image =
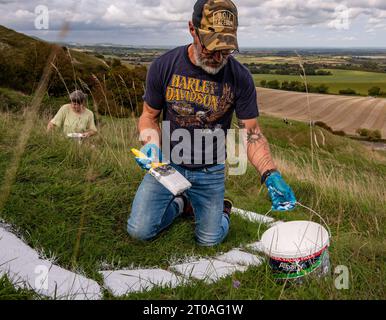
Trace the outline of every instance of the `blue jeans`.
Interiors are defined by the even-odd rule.
[[[193,207],[195,218],[195,233],[197,244],[204,246],[212,246],[218,244],[223,241],[227,234],[229,229],[229,221],[227,216],[223,214],[225,173],[225,164],[218,164],[208,168],[195,170],[191,170],[172,164],[182,175],[189,180],[192,186],[185,194],[191,202]],[[153,238],[170,225],[180,214],[179,206],[174,199],[174,195],[169,191],[152,176],[150,174],[146,174],[138,189],[132,205],[132,210],[128,222],[127,231],[134,238],[142,240],[149,240]]]

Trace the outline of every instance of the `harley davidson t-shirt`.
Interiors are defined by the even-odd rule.
[[[154,109],[163,110],[162,141],[162,148],[164,160],[189,168],[201,168],[224,162],[226,157],[226,134],[231,125],[232,117],[235,110],[237,118],[243,120],[256,118],[259,114],[257,104],[256,89],[251,75],[248,69],[237,61],[233,56],[229,57],[226,65],[215,75],[210,74],[192,63],[188,55],[189,45],[173,49],[154,60],[148,71],[144,99],[147,104]]]

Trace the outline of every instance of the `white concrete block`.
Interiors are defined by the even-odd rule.
[[[231,264],[235,264],[247,266],[257,266],[261,264],[263,260],[261,257],[254,255],[249,253],[243,252],[237,249],[234,249],[230,251],[219,256],[215,257],[215,259],[226,262]]]
[[[182,277],[178,277],[172,273],[161,269],[140,269],[136,270],[127,270],[105,271],[99,272],[103,275],[105,286],[116,296],[121,296],[129,293],[145,291],[151,290],[154,286],[171,287],[175,287],[181,284],[183,281]]]
[[[203,280],[208,283],[216,282],[219,278],[225,277],[237,271],[241,271],[244,272],[248,267],[236,265],[221,261],[212,259],[201,259],[194,262],[175,265],[171,266],[170,268],[180,273],[186,278],[192,277],[201,280]]]
[[[247,248],[257,252],[263,252],[264,250],[263,251],[263,246],[261,242],[262,241],[259,241],[246,245]]]
[[[97,282],[75,273],[54,265],[49,260],[40,259],[38,253],[27,245],[13,234],[0,226],[0,274],[6,274],[15,287],[24,288],[33,290],[39,294],[52,298],[59,299],[82,300],[88,300],[101,299],[102,295],[101,289]]]

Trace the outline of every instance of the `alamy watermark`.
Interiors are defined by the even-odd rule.
[[[49,11],[47,6],[43,5],[39,5],[35,7],[35,14],[36,16],[34,21],[34,25],[36,29],[41,30],[48,30],[49,28]]]
[[[162,161],[168,163],[172,162],[177,165],[183,164],[188,165],[208,165],[228,162],[229,166],[228,175],[242,175],[246,172],[248,159],[245,145],[247,133],[247,129],[231,129],[225,130],[221,128],[207,129],[194,129],[190,131],[183,128],[179,128],[172,130],[170,121],[162,121]],[[159,134],[156,130],[150,129],[146,129],[140,132],[140,141],[159,141]]]
[[[334,284],[336,289],[339,290],[343,290],[341,289],[348,290],[349,288],[349,270],[347,266],[343,265],[337,265],[334,270],[334,274],[337,275],[334,280]]]
[[[346,5],[342,4],[336,7],[333,15],[334,19],[330,21],[329,26],[334,28],[338,30],[348,30],[350,27],[350,10]]]
[[[34,283],[35,287],[35,290],[41,291],[42,290],[48,290],[49,284],[49,278],[48,273],[49,275],[49,269],[47,266],[43,265],[37,265],[34,270],[34,272],[37,276],[36,275]]]

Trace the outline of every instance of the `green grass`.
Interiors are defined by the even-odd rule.
[[[18,113],[30,103],[33,97],[14,90],[0,87],[0,112],[7,112]],[[39,108],[39,113],[43,115],[51,114],[55,114],[59,109],[63,105],[69,102],[68,97],[54,97],[45,95]]]
[[[326,69],[322,69],[329,71],[334,75],[330,76],[307,76],[308,83],[315,86],[322,84],[326,84],[329,88],[329,93],[339,94],[339,90],[350,88],[356,90],[357,93],[364,95],[368,95],[368,89],[374,86],[380,87],[382,91],[386,91],[386,74],[370,72],[348,70]],[[260,80],[277,80],[281,82],[286,81],[303,81],[300,76],[288,75],[260,74],[254,74],[253,77],[256,85],[260,86]]]
[[[0,87],[0,111],[6,112],[9,111],[17,111],[24,107],[29,103],[31,99],[30,96],[24,94],[10,89]]]
[[[36,124],[23,156],[11,194],[0,214],[0,218],[14,225],[30,245],[55,255],[61,267],[85,271],[86,275],[102,283],[98,271],[102,266],[115,268],[167,266],[188,256],[210,256],[257,240],[258,225],[233,216],[229,235],[221,245],[211,248],[201,248],[194,243],[194,221],[179,219],[156,239],[147,243],[133,240],[126,234],[126,223],[132,201],[143,174],[128,151],[128,147],[139,146],[134,120],[102,118],[100,134],[91,141],[95,148],[88,144],[79,147],[58,134],[46,135],[44,129],[48,118],[42,117]],[[303,285],[286,288],[273,281],[267,265],[249,269],[244,273],[237,273],[211,285],[196,280],[193,285],[169,289],[158,288],[146,293],[127,295],[127,299],[344,299],[385,299],[384,283],[385,275],[385,212],[386,161],[382,153],[370,152],[358,143],[323,131],[327,144],[314,152],[314,170],[311,166],[308,126],[298,122],[286,127],[280,120],[261,116],[260,123],[271,144],[272,152],[287,181],[293,188],[299,200],[322,214],[332,231],[331,257],[333,266],[341,264],[348,266],[350,271],[350,290],[335,290],[332,276],[322,280],[313,279]],[[227,176],[226,191],[237,207],[264,213],[268,211],[270,204],[266,190],[259,185],[259,177],[250,166],[244,176]],[[23,119],[22,115],[5,113],[0,115],[0,186],[5,172],[12,160],[12,154]],[[0,283],[0,297],[31,298],[33,293],[14,290],[4,278]],[[285,220],[310,219],[310,213],[298,207],[292,213],[273,213],[274,218]],[[236,279],[242,283],[239,289],[233,288],[231,282]],[[105,299],[114,299],[109,293],[105,292]]]
[[[76,68],[81,70],[82,69],[89,74],[93,73],[91,72],[96,72],[97,70],[102,71],[107,69],[107,67],[103,60],[102,60],[98,58],[93,55],[87,54],[83,52],[75,50],[70,50],[70,51],[72,58],[76,60],[75,66]]]
[[[12,283],[4,276],[0,277],[0,300],[17,300],[38,299],[44,299],[44,297],[41,297],[37,294],[32,291],[18,288],[16,289]],[[22,285],[21,282],[20,285]]]

